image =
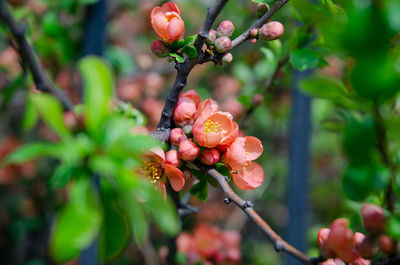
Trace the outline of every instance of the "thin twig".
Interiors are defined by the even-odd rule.
[[[287,62],[289,58],[288,56],[278,62],[278,64],[272,76],[266,80],[264,85],[261,91],[260,90],[260,94],[264,96],[267,93],[271,86],[273,82],[277,77],[279,73],[282,68]],[[244,128],[245,128],[249,121],[250,116],[259,105],[252,104],[246,111],[239,121],[239,127],[243,129]]]
[[[238,46],[243,43],[247,40],[250,39],[250,30],[254,28],[259,28],[269,20],[272,16],[274,14],[283,6],[290,0],[278,0],[270,9],[266,14],[265,14],[255,23],[248,29],[243,33],[232,41],[232,49]]]
[[[193,164],[198,167],[201,171],[206,173],[215,179],[218,183],[218,184],[225,194],[226,197],[225,202],[226,203],[232,202],[246,213],[248,217],[252,220],[263,233],[274,245],[276,251],[281,251],[285,252],[294,257],[306,265],[310,265],[314,263],[313,259],[309,257],[305,254],[294,247],[281,238],[269,225],[266,221],[264,221],[252,207],[252,203],[249,201],[245,201],[234,192],[226,181],[227,177],[219,173],[216,169],[204,166],[202,163],[195,161]]]
[[[24,25],[15,21],[10,12],[6,4],[5,0],[0,0],[0,19],[9,29],[13,37],[18,45],[18,51],[21,57],[26,64],[30,71],[37,89],[37,90],[50,93],[54,95],[61,103],[65,110],[71,110],[75,107],[73,105],[64,92],[58,89],[51,83],[37,59],[35,55],[34,51],[32,47],[28,42],[25,36],[26,29]]]

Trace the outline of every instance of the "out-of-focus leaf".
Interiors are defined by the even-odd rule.
[[[208,194],[208,182],[203,180],[204,181],[200,181],[194,185],[193,186],[190,190],[190,193],[194,196],[198,198],[199,200],[203,202],[207,200]]]
[[[108,184],[103,184],[101,191],[101,199],[104,213],[103,224],[102,229],[100,235],[100,256],[103,261],[108,261],[112,259],[118,255],[126,247],[129,242],[131,237],[131,233],[129,223],[128,216],[122,207],[120,195],[111,188]]]
[[[346,171],[343,177],[342,185],[344,193],[346,197],[352,200],[360,201],[365,199],[373,189],[373,167],[366,165],[368,166],[363,166],[357,167],[349,166]]]
[[[32,101],[36,108],[39,112],[41,116],[48,126],[60,136],[62,137],[66,137],[71,135],[71,133],[66,126],[63,119],[63,111],[61,106],[57,100],[53,96],[46,94],[40,94],[32,93],[30,96]]]
[[[92,243],[99,231],[102,220],[102,215],[97,198],[93,191],[90,178],[85,176],[82,176],[72,183],[70,191],[70,200],[66,206],[57,217],[52,231],[51,240],[51,254],[57,262],[62,262],[73,259],[79,255],[80,251],[86,248]]]
[[[87,5],[97,3],[99,0],[79,0],[77,1],[81,4],[83,4]]]
[[[25,131],[28,131],[34,127],[32,126],[35,126],[38,120],[38,115],[33,103],[30,98],[31,97],[27,97],[26,107],[24,117],[22,126]]]
[[[388,235],[392,238],[396,240],[400,239],[400,218],[397,216],[393,216],[388,219],[387,229]]]
[[[125,155],[136,158],[140,158],[144,153],[149,153],[150,149],[160,145],[160,142],[154,138],[150,136],[144,135],[138,135],[126,134],[116,139],[116,140],[109,150],[111,154],[118,156]]]
[[[148,123],[147,122],[145,115],[141,112],[135,108],[134,109],[130,103],[122,102],[120,104],[119,102],[118,108],[119,112],[130,121],[131,121],[133,127],[134,126],[144,126]]]
[[[177,211],[170,201],[165,201],[162,194],[155,190],[154,186],[150,185],[142,180],[139,185],[135,188],[135,193],[139,201],[143,202],[143,206],[151,215],[158,226],[169,236],[173,236],[177,235],[180,229],[179,221]]]
[[[290,54],[290,62],[292,66],[296,69],[300,71],[304,71],[308,69],[312,69],[312,68],[316,67],[319,61],[319,56],[317,52],[313,50],[306,48],[302,48],[304,49],[298,49],[294,51]]]
[[[115,71],[118,75],[124,75],[124,76],[132,74],[135,70],[135,65],[134,60],[128,50],[125,49],[118,46],[112,46],[106,49],[105,57],[110,63]]]
[[[37,158],[41,156],[56,156],[57,154],[58,149],[56,145],[55,144],[47,143],[29,143],[31,144],[26,144],[22,146],[18,149],[7,156],[2,162],[3,165],[14,164],[19,164],[24,163]]]
[[[98,57],[93,56],[89,56],[84,58],[79,62],[78,67],[84,82],[84,101],[87,107],[86,111],[87,111],[85,119],[88,131],[93,135],[99,136],[98,135],[102,134],[102,126],[109,116],[111,109],[111,99],[114,80],[110,68],[105,61]]]
[[[231,173],[229,169],[225,164],[221,163],[217,163],[215,166],[216,170],[221,174],[224,176],[228,177],[228,181],[229,181],[231,177]]]
[[[70,167],[65,166],[63,165],[59,165],[55,170],[53,174],[49,180],[49,186],[53,189],[57,189],[65,187],[69,181],[72,175],[75,171],[77,169]]]

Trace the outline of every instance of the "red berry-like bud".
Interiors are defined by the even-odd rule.
[[[224,53],[228,52],[231,49],[232,45],[232,41],[228,38],[230,37],[223,36],[218,38],[217,38],[215,42],[215,47],[216,51],[220,53]]]
[[[220,153],[215,149],[210,149],[208,150],[202,151],[200,154],[199,160],[204,164],[210,166],[215,164],[219,161],[220,157]]]
[[[172,149],[167,152],[166,151],[165,158],[166,163],[167,163],[176,167],[179,167],[181,163],[181,162],[178,156],[178,151],[174,149]]]
[[[226,21],[222,21],[218,27],[216,33],[217,37],[226,36],[226,37],[230,37],[232,34],[234,30],[234,26],[232,22],[229,20],[224,20]]]
[[[259,39],[268,41],[275,40],[279,38],[283,35],[284,31],[284,29],[283,25],[279,22],[275,21],[272,21],[265,24],[260,28],[259,33]]]
[[[389,236],[385,235],[381,235],[379,238],[379,246],[382,251],[388,254],[393,254],[395,251],[395,246],[394,242]]]
[[[159,40],[157,40],[153,42],[151,46],[151,50],[155,56],[160,57],[160,58],[168,56],[168,55],[170,52],[169,46],[165,41]]]
[[[256,14],[257,18],[261,18],[270,8],[268,4],[264,3],[263,4],[259,4],[257,7]]]
[[[365,204],[361,209],[361,213],[363,221],[364,228],[369,232],[375,234],[377,234],[384,233],[386,224],[386,219],[383,209],[378,206],[371,204]]]
[[[254,28],[250,30],[249,35],[254,38],[257,38],[258,37],[259,29],[258,28]]]
[[[200,152],[200,148],[195,145],[191,140],[182,140],[179,145],[179,151],[178,149],[179,155],[179,157],[185,161],[189,162],[195,160],[198,156]]]
[[[207,38],[205,41],[208,45],[212,45],[216,39],[216,31],[214,30],[210,30]]]
[[[262,104],[264,100],[264,96],[263,95],[258,93],[258,94],[253,95],[253,96],[251,100],[252,104],[256,106],[258,106]]]
[[[250,43],[255,44],[257,41],[257,39],[255,38],[251,38],[250,41]]]
[[[231,63],[233,59],[233,57],[231,53],[227,53],[222,57],[222,61],[226,63]]]
[[[171,130],[170,137],[170,143],[174,146],[179,146],[180,141],[188,139],[187,138],[187,137],[184,133],[182,129],[178,128],[175,128]]]

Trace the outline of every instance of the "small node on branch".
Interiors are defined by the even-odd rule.
[[[244,209],[248,208],[252,208],[254,204],[250,201],[244,201],[242,205],[243,210]]]
[[[282,251],[284,247],[282,242],[280,241],[276,241],[274,245],[275,250],[278,252]]]
[[[228,176],[224,176],[226,182],[230,181],[229,180]]]
[[[26,25],[22,24],[23,23],[20,23],[16,24],[15,32],[15,36],[18,38],[23,38],[26,32]]]
[[[225,204],[229,204],[231,202],[230,198],[226,197],[225,196],[224,202]]]

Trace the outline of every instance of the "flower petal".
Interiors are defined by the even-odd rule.
[[[231,168],[234,170],[242,170],[246,165],[248,161],[247,160],[247,155],[245,149],[244,150],[245,138],[243,137],[237,137],[233,143],[229,146],[226,152],[223,157],[223,161]]]
[[[205,147],[212,148],[218,145],[222,139],[222,134],[214,132],[206,133],[205,134],[203,123],[196,121],[192,129],[192,132],[194,137],[200,146]]]
[[[240,170],[236,173],[232,173],[232,177],[235,184],[240,188],[245,190],[249,190],[254,189],[260,186],[262,183],[264,179],[264,171],[262,167],[257,163],[255,162],[251,162],[245,169],[241,170]]]
[[[179,14],[177,15],[180,15],[180,11],[178,7],[175,3],[171,2],[168,2],[164,3],[161,7],[164,12],[175,12]]]
[[[245,139],[246,139],[244,148],[248,154],[247,158],[251,161],[256,159],[261,155],[263,151],[263,147],[261,142],[258,138],[251,136],[246,136]]]
[[[151,20],[151,23],[153,28],[160,37],[165,40],[168,41],[168,27],[169,23],[167,19],[165,14],[160,7],[154,7],[152,11],[150,16]]]
[[[196,90],[192,89],[191,89],[185,92],[180,95],[180,99],[182,97],[188,97],[192,99],[195,103],[197,109],[201,102],[201,99],[199,95]]]
[[[236,122],[232,122],[232,128],[229,134],[225,135],[222,140],[220,144],[221,145],[228,145],[232,143],[238,136],[239,130],[238,124]]]
[[[176,191],[180,191],[183,187],[185,183],[185,180],[183,174],[179,169],[174,166],[165,163],[164,162],[163,167],[165,171],[165,175],[167,176],[172,188]]]
[[[159,147],[155,147],[150,149],[151,153],[149,156],[154,159],[161,164],[165,162],[165,154],[163,150]]]
[[[171,20],[170,21],[167,28],[168,34],[168,42],[179,40],[183,34],[185,30],[185,27],[184,22],[180,17],[176,17]]]
[[[198,110],[198,116],[197,120],[201,123],[202,123],[208,119],[211,115],[220,110],[217,102],[211,99],[206,99],[206,100],[200,103]]]

